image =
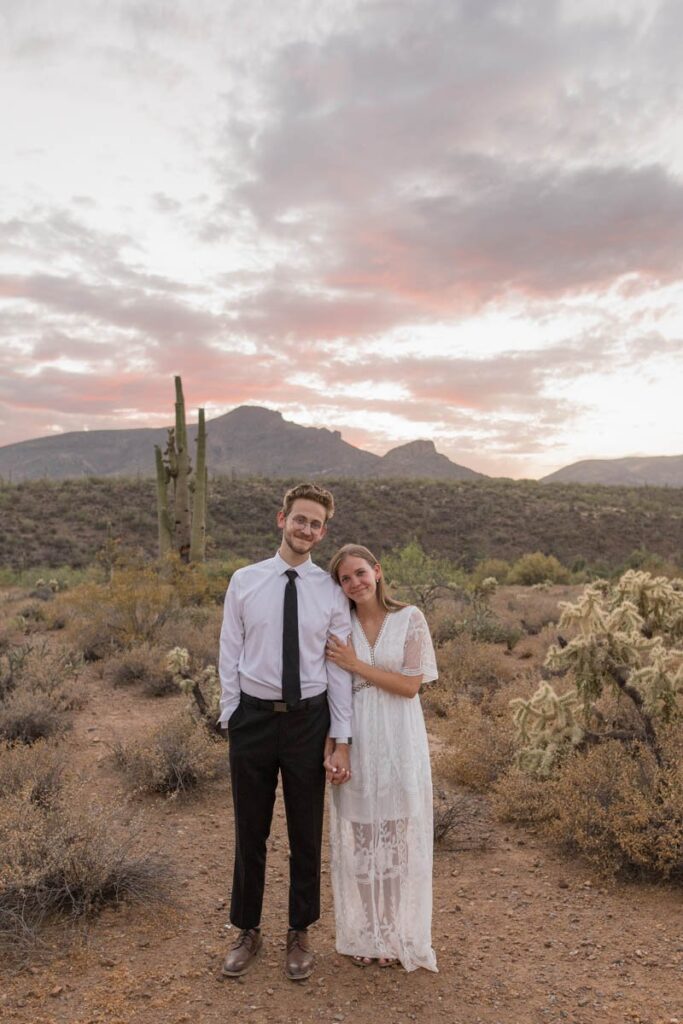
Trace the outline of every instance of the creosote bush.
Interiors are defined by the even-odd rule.
[[[117,745],[114,750],[115,762],[139,792],[175,795],[197,788],[203,783],[215,777],[225,761],[225,747],[216,739],[212,739],[207,730],[184,711],[157,727],[144,739]]]

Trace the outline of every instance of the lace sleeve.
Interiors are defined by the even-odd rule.
[[[406,675],[423,675],[422,683],[435,681],[438,676],[435,653],[427,623],[421,611],[416,607],[412,609],[404,644],[402,673]]]

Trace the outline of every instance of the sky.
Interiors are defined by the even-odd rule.
[[[379,454],[416,438],[429,438],[452,460],[487,474],[536,478],[579,459],[683,453],[680,401],[683,360],[683,60],[683,3],[664,0],[159,0],[1,0],[0,25],[0,444],[74,430],[164,425],[172,419],[173,375],[181,374],[188,406],[214,417],[242,404],[266,406],[301,424],[340,430],[345,440]]]

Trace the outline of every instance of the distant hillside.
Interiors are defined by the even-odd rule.
[[[210,473],[216,475],[261,475],[271,477],[305,476],[398,477],[447,479],[473,479],[483,475],[455,463],[437,452],[432,441],[416,441],[396,448],[381,457],[344,442],[339,431],[302,426],[284,419],[279,412],[257,407],[241,406],[207,423],[207,454]],[[73,432],[20,442],[0,448],[0,478],[14,482],[43,479],[55,480],[93,476],[150,476],[154,474],[154,445],[166,446],[166,428],[155,429],[111,430]],[[193,454],[197,429],[194,424],[187,428]]]
[[[535,549],[554,555],[570,567],[584,561],[605,571],[622,565],[635,549],[645,549],[679,562],[683,548],[683,489],[624,488],[502,480],[400,481],[331,479],[338,510],[317,556],[322,565],[339,543],[362,542],[381,553],[417,538],[427,551],[440,554],[467,568],[486,556],[514,559]],[[36,566],[88,565],[110,535],[119,539],[125,548],[138,548],[154,557],[157,532],[154,480],[92,478],[57,482],[32,482],[0,486],[0,564],[17,568]],[[208,536],[211,558],[235,553],[254,560],[273,553],[279,540],[274,519],[288,481],[222,477],[210,480]]]
[[[625,486],[660,486],[683,487],[683,455],[676,456],[632,457],[607,460],[586,460],[572,464],[542,478],[543,482],[552,482],[598,484]]]

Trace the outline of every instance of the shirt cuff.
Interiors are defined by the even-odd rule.
[[[240,696],[239,694],[232,698],[223,705],[220,716],[217,723],[222,727],[227,727],[228,721],[239,705],[240,701]]]

